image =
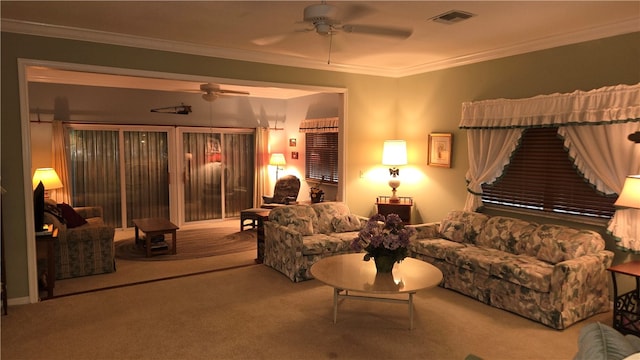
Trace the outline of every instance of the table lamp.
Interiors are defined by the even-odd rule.
[[[631,175],[626,177],[623,187],[622,191],[620,192],[619,196],[614,205],[618,207],[633,208],[640,209],[640,175]]]
[[[42,182],[45,189],[45,198],[49,198],[49,191],[51,190],[58,189],[63,187],[63,185],[55,170],[52,168],[37,168],[34,173],[32,181],[33,189],[37,187],[40,182]]]
[[[280,168],[280,166],[286,165],[284,154],[280,153],[273,153],[270,158],[269,165],[277,166],[276,167],[276,181],[278,178],[278,172]]]
[[[407,163],[406,141],[402,140],[386,140],[384,143],[382,161],[382,165],[392,166],[389,170],[391,178],[388,183],[392,190],[392,195],[388,202],[393,203],[399,203],[400,201],[396,194],[396,189],[400,186],[399,173],[399,169],[395,166],[406,165]]]

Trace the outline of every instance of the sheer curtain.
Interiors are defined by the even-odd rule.
[[[266,194],[265,184],[266,184],[268,177],[269,148],[269,132],[268,128],[258,127],[256,129],[255,145],[256,149],[256,180],[254,188],[254,197],[253,201],[256,206],[262,203],[262,196]]]
[[[223,134],[224,143],[223,150],[225,186],[225,217],[240,216],[241,210],[248,208],[253,207],[253,188],[255,167],[254,166],[254,149],[255,143],[253,134],[233,134]]]
[[[69,172],[71,180],[71,194],[73,206],[101,206],[103,210],[104,222],[117,228],[122,226],[121,209],[120,178],[120,159],[119,134],[117,130],[86,130],[70,129],[69,134],[69,144],[70,148],[69,155]]]
[[[529,127],[560,126],[559,134],[563,136],[570,155],[587,180],[604,193],[619,193],[626,176],[640,172],[637,145],[625,139],[627,135],[637,130],[640,122],[640,84],[611,86],[589,91],[577,91],[567,94],[542,95],[526,99],[498,99],[463,103],[460,128],[469,130],[470,168],[467,177],[470,192],[465,206],[466,210],[475,210],[481,205],[479,185],[492,181],[498,169],[502,172],[505,153],[510,154],[514,148],[512,137],[501,144],[493,141],[493,136],[480,136],[475,133],[482,130],[496,134],[507,129],[523,129]],[[640,251],[640,231],[638,211],[619,209],[610,221],[608,229],[619,241],[618,246],[624,250]],[[484,180],[479,177],[486,168],[497,170]],[[484,163],[497,163],[493,168]],[[486,160],[496,155],[499,159]]]
[[[52,161],[53,167],[58,175],[63,185],[63,188],[54,190],[54,194],[51,195],[56,201],[58,203],[63,203],[72,204],[70,195],[72,191],[70,188],[71,184],[69,173],[69,168],[67,158],[67,153],[68,143],[62,121],[58,120],[53,120],[52,125]]]
[[[132,219],[143,218],[169,218],[169,173],[167,132],[139,131],[126,131],[123,133],[124,139],[124,156],[126,196],[127,226],[133,227]]]
[[[473,211],[482,206],[482,184],[492,184],[503,172],[505,167],[510,161],[510,157],[516,148],[521,137],[523,129],[519,128],[513,129],[498,129],[494,130],[480,129],[472,129],[467,132],[468,144],[469,169],[466,174],[467,188],[468,193],[464,209],[468,211]]]
[[[640,130],[640,122],[629,122],[627,123],[588,126],[572,126],[560,127],[558,132],[564,139],[564,144],[569,150],[569,154],[576,166],[589,182],[595,186],[597,190],[606,194],[620,194],[626,176],[630,174],[640,174],[640,145],[625,140],[627,135]],[[616,237],[619,248],[640,252],[640,210],[632,209],[618,209],[609,223],[608,231]]]

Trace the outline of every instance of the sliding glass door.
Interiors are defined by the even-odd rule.
[[[209,130],[182,129],[183,169],[183,197],[184,221],[189,222],[216,219],[239,216],[241,210],[252,207],[253,199],[254,153],[254,137],[253,132],[216,132]]]
[[[133,226],[133,219],[157,217],[170,219],[169,196],[169,169],[168,136],[167,132],[137,131],[123,131],[124,143],[124,168],[126,207],[125,206],[127,227]]]
[[[253,130],[182,128],[148,127],[142,129],[122,126],[73,126],[68,129],[69,147],[68,151],[71,182],[72,206],[102,206],[105,222],[117,228],[133,227],[132,220],[137,218],[158,217],[170,219],[178,223],[212,220],[239,216],[242,209],[249,208],[253,206],[254,162],[255,147]],[[172,183],[170,174],[178,174],[179,166],[183,171]]]
[[[133,227],[132,220],[136,218],[161,217],[170,218],[169,193],[169,161],[168,132],[164,130],[143,131],[118,129],[110,130],[101,130],[97,128],[79,128],[69,129],[69,158],[71,182],[71,197],[74,206],[102,206],[105,222],[116,227]]]

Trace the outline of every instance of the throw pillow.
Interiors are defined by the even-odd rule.
[[[445,238],[452,241],[459,242],[464,242],[466,234],[466,228],[465,223],[459,221],[449,220],[443,220],[441,224],[439,232]]]
[[[67,228],[72,228],[77,227],[83,225],[88,222],[81,216],[69,205],[65,203],[57,204],[67,225]]]
[[[65,220],[62,213],[60,209],[54,201],[50,199],[45,199],[45,204],[44,211],[54,216],[60,223],[64,224]]]
[[[339,233],[344,232],[359,231],[361,228],[361,223],[357,216],[353,214],[348,214],[346,215],[338,215],[332,219],[332,224],[334,228],[334,231]]]

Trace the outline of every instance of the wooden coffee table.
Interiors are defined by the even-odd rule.
[[[334,309],[333,319],[335,324],[337,320],[338,298],[346,298],[364,300],[372,300],[396,303],[408,303],[410,324],[409,329],[413,329],[413,296],[417,291],[437,286],[443,280],[443,273],[436,267],[423,261],[412,258],[405,258],[400,264],[396,263],[392,273],[378,274],[376,270],[374,261],[363,261],[364,253],[356,253],[352,254],[338,255],[324,258],[313,264],[310,270],[314,278],[334,288],[333,311]],[[408,294],[408,299],[383,296]],[[361,295],[351,295],[350,291],[361,293]]]
[[[176,240],[176,230],[180,228],[168,220],[163,218],[144,218],[142,219],[134,219],[133,223],[135,226],[135,242],[136,246],[140,242],[139,235],[139,230],[146,234],[145,238],[146,256],[150,257],[155,254],[166,254],[170,252],[175,255],[177,253]],[[166,234],[172,234],[172,244],[171,249],[161,250],[152,250],[151,243],[151,237],[158,235],[163,235]]]

